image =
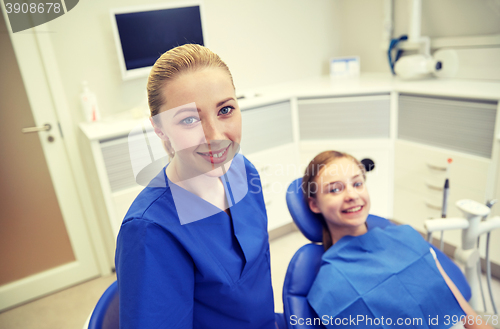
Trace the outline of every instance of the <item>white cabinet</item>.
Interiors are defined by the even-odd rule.
[[[268,229],[271,230],[292,222],[286,203],[286,192],[291,182],[302,175],[299,171],[298,151],[296,143],[289,143],[274,148],[247,155],[248,159],[254,164],[260,174],[263,192],[268,218]]]
[[[497,106],[496,102],[466,99],[422,96],[404,94],[399,96],[398,123],[398,139],[395,146],[395,161],[394,220],[408,224],[425,233],[424,221],[430,218],[440,218],[443,199],[443,189],[446,175],[447,161],[451,157],[452,162],[449,168],[450,191],[447,210],[447,217],[463,217],[455,205],[456,201],[463,199],[471,199],[485,203],[488,187],[492,182],[492,175],[496,170],[493,155],[494,136]],[[461,246],[460,230],[445,233],[445,241],[455,246]]]
[[[293,131],[291,102],[289,100],[281,102],[242,110],[243,132],[241,147],[244,155],[252,162],[259,172],[268,216],[268,229],[271,230],[292,222],[286,203],[286,192],[290,183],[297,178],[302,176],[299,166],[298,148]]]
[[[400,222],[411,225],[418,230],[425,233],[424,221],[430,218],[440,218],[442,205],[443,193],[447,164],[450,157],[453,161],[449,169],[450,191],[447,210],[447,217],[462,217],[461,213],[455,206],[456,201],[463,199],[472,199],[484,203],[488,177],[488,171],[493,162],[489,159],[436,147],[429,146],[407,141],[397,140],[395,150],[395,174],[394,219]],[[460,231],[451,231],[445,234],[445,241],[456,246],[461,246]]]
[[[90,147],[81,149],[89,151],[84,157],[92,159],[93,165],[87,168],[89,176],[98,178],[97,182],[91,178],[91,187],[93,191],[94,203],[100,215],[101,228],[111,254],[113,256],[115,242],[121,223],[132,202],[146,184],[147,177],[141,184],[136,182],[136,173],[144,167],[156,161],[160,166],[149,167],[156,171],[147,173],[151,178],[159,171],[158,167],[165,166],[167,159],[166,154],[160,141],[153,131],[148,120],[131,120],[119,122],[102,122],[90,124],[81,124],[80,126],[86,137]],[[147,168],[143,173],[148,172]]]

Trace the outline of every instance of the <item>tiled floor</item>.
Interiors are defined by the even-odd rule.
[[[284,279],[290,260],[298,249],[302,246],[310,242],[310,241],[303,236],[298,230],[271,241],[270,245],[271,263],[272,281],[274,294],[275,312],[283,313],[282,290]]]
[[[0,314],[0,329],[81,329],[90,313],[101,295],[110,284],[116,279],[116,275],[112,275],[92,280],[68,289],[7,311]],[[283,307],[281,300],[281,295],[284,278],[288,264],[297,249],[308,242],[299,232],[296,231],[287,235],[272,241],[270,246],[271,254],[271,262],[276,312],[283,312]]]
[[[0,329],[81,329],[100,296],[109,285],[117,278],[113,275],[93,280],[13,309],[0,314]],[[301,233],[295,231],[272,241],[270,246],[271,254],[271,268],[274,291],[276,312],[282,312],[283,308],[281,295],[284,278],[288,264],[297,249],[308,242]],[[497,308],[500,308],[500,282],[494,280],[494,294],[496,298]],[[490,311],[492,306],[488,306]]]
[[[85,321],[103,292],[117,278],[113,275],[92,280],[87,282],[59,292],[7,311],[0,314],[0,329],[82,329]]]

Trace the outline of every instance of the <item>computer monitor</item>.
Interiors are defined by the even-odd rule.
[[[184,2],[180,3],[169,3],[158,5],[141,6],[115,9],[111,9],[111,18],[121,73],[124,80],[147,76],[155,62],[165,51],[184,44],[193,43],[205,45],[202,23],[202,11],[200,2]]]

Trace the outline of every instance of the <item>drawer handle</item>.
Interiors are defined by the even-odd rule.
[[[265,206],[270,206],[268,205],[272,204],[272,200],[268,200],[266,201],[265,202]]]
[[[440,206],[436,205],[431,202],[427,200],[424,201],[424,202],[427,207],[435,210],[440,210],[443,208]]]
[[[431,169],[441,171],[446,171],[447,167],[445,166],[440,166],[427,162],[427,166]]]
[[[425,184],[426,184],[428,188],[434,190],[441,191],[443,190],[443,186],[440,186],[433,183],[427,180],[426,180]]]
[[[266,165],[262,167],[258,171],[264,174],[265,173],[270,169],[270,165]]]

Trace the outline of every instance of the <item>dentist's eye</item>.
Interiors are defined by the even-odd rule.
[[[226,115],[231,114],[234,109],[234,107],[230,106],[226,106],[224,107],[219,111],[219,115]]]
[[[180,121],[180,124],[185,125],[191,125],[199,121],[199,119],[195,117],[188,117]]]

